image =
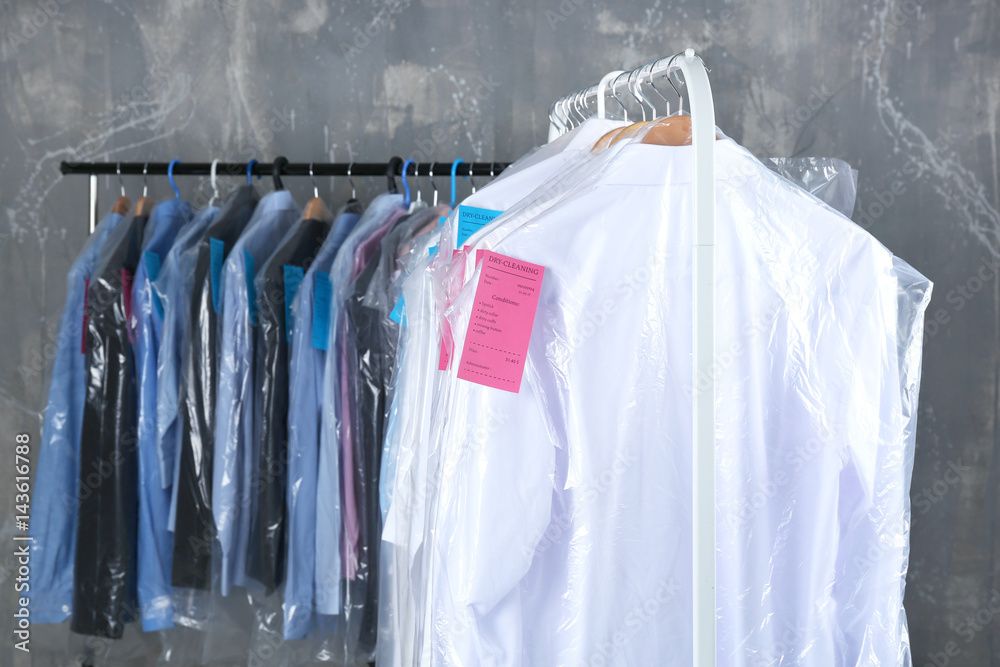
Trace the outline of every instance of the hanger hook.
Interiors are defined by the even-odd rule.
[[[167,173],[168,177],[168,181],[175,193],[175,198],[179,199],[180,197],[179,190],[175,183],[174,179],[173,172],[175,165],[181,162],[177,159],[174,159],[169,163]]]
[[[618,94],[616,87],[619,80],[625,73],[624,72],[616,77],[611,84],[610,89],[612,96],[622,109],[624,116],[624,120],[627,124],[628,120],[628,113],[627,109],[621,100]]]
[[[403,205],[407,208],[411,202],[411,194],[409,185],[407,179],[407,175],[410,164],[415,164],[414,159],[408,159],[403,164],[401,174],[404,191],[404,200]]]
[[[148,188],[147,172],[148,168],[148,163],[144,163],[143,172],[143,192],[142,196],[145,197],[147,196]]]
[[[209,206],[213,205],[219,195],[217,185],[217,166],[220,161],[219,159],[214,159],[211,165],[210,174],[210,181],[213,191],[213,195],[209,202]]]
[[[351,174],[352,174],[353,161],[349,163],[347,170],[347,177],[351,186],[352,190],[352,194],[351,199],[356,199],[356,188]]]
[[[476,188],[475,182],[473,176],[473,164],[469,162],[468,169],[468,177],[470,181],[472,188],[472,194],[475,194]]]
[[[246,170],[247,178],[247,184],[250,185],[252,184],[252,171],[253,167],[258,161],[255,159],[251,159],[247,165],[247,172]]]
[[[458,165],[464,162],[460,157],[454,161],[451,168],[451,196],[450,205],[453,210],[456,204],[456,176]]]
[[[683,54],[678,53],[673,55],[669,62],[666,77],[668,84],[671,86],[678,98],[678,105],[679,103],[677,114],[679,115],[684,114],[683,97],[673,82],[672,77],[675,70],[671,69],[673,61]]]
[[[654,71],[657,65],[661,62],[662,58],[654,61],[649,64],[650,71],[649,72],[649,84],[656,93],[663,101],[666,107],[665,117],[670,115],[670,100],[664,96],[660,90],[655,85]]]
[[[116,172],[120,186],[121,190],[121,196],[124,197],[126,196],[124,183],[121,175],[120,162],[118,162],[116,166]]]
[[[415,162],[414,165],[414,172],[415,182],[414,186],[416,190],[417,195],[416,200],[417,203],[422,203],[422,194],[420,186],[419,173],[419,163]]]
[[[272,177],[275,190],[285,190],[281,178],[281,169],[288,164],[287,158],[283,156],[277,156],[274,161],[272,167]]]
[[[311,179],[312,183],[314,187],[314,198],[319,198],[318,189],[314,174],[314,167],[312,162],[310,162],[309,171],[309,175]]]
[[[433,170],[434,163],[432,161],[429,166],[429,177],[430,183],[432,187],[433,193],[433,201],[432,206],[436,207],[438,205],[439,193],[433,178],[434,177]]]
[[[628,73],[626,80],[626,89],[628,92],[638,104],[642,117],[642,121],[646,121],[646,112],[644,107],[633,89],[633,76],[637,73],[633,70]]]
[[[388,191],[393,194],[399,193],[398,191],[395,180],[396,171],[404,161],[398,156],[393,156],[387,164],[386,176],[388,187]]]

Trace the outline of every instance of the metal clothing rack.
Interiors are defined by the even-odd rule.
[[[713,667],[716,663],[716,519],[715,496],[715,351],[714,347],[715,271],[715,115],[713,98],[706,65],[689,47],[684,52],[646,64],[630,72],[614,71],[605,76],[599,83],[556,101],[550,109],[550,139],[568,130],[574,119],[580,122],[589,115],[589,100],[596,99],[599,118],[605,116],[605,96],[609,93],[624,110],[616,87],[624,79],[626,91],[640,103],[644,100],[655,109],[638,86],[639,82],[647,83],[666,101],[652,80],[659,75],[680,95],[670,78],[673,73],[681,73],[687,91],[692,122],[692,147],[694,155],[693,286],[693,511],[693,664],[697,667]]]
[[[215,175],[232,177],[275,176],[275,164],[279,176],[316,176],[373,177],[384,176],[393,179],[402,175],[403,160],[397,156],[386,162],[316,163],[264,162],[215,162]],[[98,205],[98,175],[167,175],[171,173],[175,176],[213,176],[213,162],[174,162],[171,171],[169,162],[72,162],[62,161],[59,169],[63,175],[90,175],[89,229],[92,233],[100,216]],[[458,161],[458,176],[495,176],[510,165],[505,162],[468,162]],[[407,170],[406,176],[450,176],[456,162],[434,162],[430,163],[412,163]]]

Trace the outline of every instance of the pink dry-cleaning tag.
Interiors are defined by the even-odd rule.
[[[482,257],[482,265],[473,308],[458,371],[458,378],[518,394],[523,375],[524,365],[544,273],[544,267],[515,259],[486,250]]]

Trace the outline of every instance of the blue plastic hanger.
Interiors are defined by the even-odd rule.
[[[408,169],[411,164],[416,164],[414,159],[407,159],[403,164],[401,172],[402,179],[404,190],[404,199],[403,206],[408,207],[411,202],[411,192],[407,180],[407,175]]]
[[[169,163],[167,172],[169,184],[170,184],[175,193],[175,198],[180,199],[180,195],[179,190],[175,183],[173,174],[173,170],[176,164],[177,164],[181,161],[177,159],[174,159]]]
[[[450,207],[454,209],[456,202],[456,178],[457,168],[459,164],[463,163],[463,159],[459,158],[453,162],[451,169],[451,196]]]
[[[251,175],[253,166],[258,162],[256,159],[251,159],[247,167],[247,184],[252,186],[252,177]]]

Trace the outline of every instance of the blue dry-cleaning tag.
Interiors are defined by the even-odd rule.
[[[284,275],[285,316],[286,336],[286,340],[290,343],[292,339],[292,335],[294,324],[294,318],[292,306],[296,295],[304,276],[302,267],[287,265],[283,265]]]
[[[156,253],[152,251],[144,251],[144,259],[146,267],[147,281],[151,284],[157,279],[160,269],[160,256]],[[158,316],[162,319],[164,315],[162,303],[156,291],[151,288],[152,301]]]
[[[223,265],[225,258],[225,245],[223,241],[212,237],[210,240],[211,262],[210,267],[210,283],[213,306],[215,313],[220,313],[221,291],[221,286],[220,284]]]
[[[332,287],[329,274],[317,271],[315,275],[312,334],[312,346],[316,349],[327,351],[330,320],[330,307]]]
[[[256,301],[256,294],[254,281],[255,277],[255,260],[252,254],[244,247],[244,256],[246,275],[248,306],[251,325],[257,326]]]
[[[457,248],[461,248],[465,241],[477,231],[495,218],[502,214],[502,211],[492,210],[460,205],[458,208],[458,219]]]
[[[405,300],[402,294],[393,309],[389,315],[390,319],[399,324],[405,326]]]

